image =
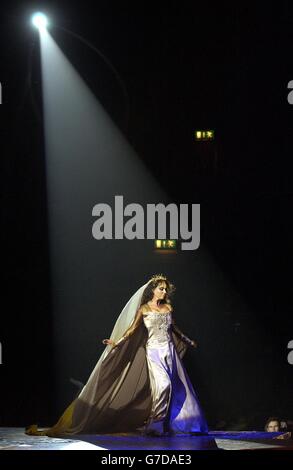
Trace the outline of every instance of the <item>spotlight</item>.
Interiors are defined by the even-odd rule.
[[[45,30],[48,24],[48,21],[47,16],[40,12],[36,13],[32,16],[32,22],[35,27],[39,30]]]

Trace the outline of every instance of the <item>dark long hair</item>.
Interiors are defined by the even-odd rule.
[[[160,283],[165,282],[167,286],[165,298],[159,301],[161,305],[162,304],[171,304],[170,300],[170,296],[174,293],[175,289],[175,286],[162,274],[157,274],[152,277],[149,283],[145,289],[143,293],[140,305],[141,306],[152,300],[154,294],[153,292],[154,290]]]
[[[281,427],[281,420],[277,417],[271,417],[266,421],[265,428],[266,433],[268,429],[268,427],[271,421],[275,421],[278,422],[279,428],[280,431]]]

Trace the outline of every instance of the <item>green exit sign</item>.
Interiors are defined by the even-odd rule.
[[[155,248],[161,250],[176,250],[177,240],[163,240],[157,239],[159,240],[155,240]]]
[[[195,136],[195,140],[198,141],[210,141],[214,140],[215,136],[215,134],[214,130],[196,130],[194,134]]]

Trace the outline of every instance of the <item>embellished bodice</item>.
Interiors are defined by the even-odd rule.
[[[148,345],[152,344],[156,345],[171,341],[171,334],[172,316],[170,312],[166,313],[159,313],[154,311],[150,311],[143,314],[143,320],[144,324],[148,331]]]

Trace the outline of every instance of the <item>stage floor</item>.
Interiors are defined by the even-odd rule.
[[[211,431],[207,436],[196,436],[182,435],[174,437],[146,437],[134,434],[104,435],[80,435],[73,438],[66,439],[58,438],[49,438],[45,436],[27,436],[24,432],[24,428],[3,428],[0,428],[0,450],[270,450],[293,450],[293,440],[287,440],[275,439],[282,433],[248,432],[231,432]]]

